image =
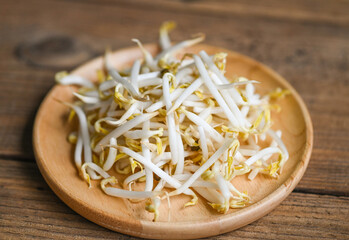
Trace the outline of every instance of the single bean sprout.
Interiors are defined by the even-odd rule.
[[[264,96],[256,93],[255,84],[262,86],[263,82],[248,79],[242,76],[231,79],[225,76],[227,54],[219,53],[209,56],[204,50],[197,54],[187,53],[178,58],[178,52],[203,40],[204,36],[172,44],[168,33],[175,27],[175,22],[166,22],[161,26],[159,38],[161,51],[154,57],[138,39],[134,39],[143,54],[143,59],[136,59],[129,69],[116,69],[110,59],[110,53],[106,51],[103,68],[97,71],[98,81],[94,82],[79,76],[61,72],[56,74],[57,83],[63,85],[76,85],[81,88],[73,93],[76,98],[76,103],[63,103],[71,109],[69,120],[77,116],[78,128],[68,138],[71,143],[75,144],[74,161],[80,175],[91,187],[91,181],[100,179],[100,186],[103,192],[110,196],[132,200],[145,200],[145,209],[154,215],[154,221],[158,220],[160,215],[159,206],[166,198],[171,209],[170,198],[184,193],[192,198],[184,207],[196,205],[199,195],[220,213],[226,213],[231,208],[241,208],[251,204],[250,198],[246,192],[238,190],[231,182],[236,177],[243,176],[252,181],[262,173],[276,179],[290,156],[281,138],[282,131],[271,130],[271,110],[278,109],[275,100],[284,96],[290,91],[278,89]],[[114,170],[120,175],[126,175],[121,185],[117,180]],[[144,182],[140,191],[135,186]]]

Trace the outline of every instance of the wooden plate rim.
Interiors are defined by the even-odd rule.
[[[300,96],[296,91],[282,76],[263,64],[244,55],[222,48],[214,47],[219,51],[223,51],[236,56],[254,65],[262,67],[265,72],[272,76],[282,85],[290,90],[301,110],[304,118],[306,131],[306,144],[301,161],[299,161],[290,177],[277,189],[266,197],[255,203],[247,207],[236,212],[212,218],[212,220],[205,220],[185,222],[156,222],[140,220],[138,221],[133,221],[128,218],[121,218],[106,212],[101,213],[88,206],[83,205],[72,195],[64,191],[63,187],[50,176],[41,151],[38,136],[40,125],[40,120],[43,114],[43,107],[46,101],[50,98],[55,86],[51,89],[42,102],[37,113],[34,124],[33,135],[33,144],[36,161],[40,171],[45,180],[58,197],[77,213],[94,222],[109,229],[134,236],[149,238],[177,238],[176,233],[181,233],[182,238],[207,237],[231,231],[248,224],[260,218],[268,213],[284,200],[293,190],[303,176],[309,162],[313,145],[313,128],[311,118],[306,106]],[[102,57],[97,57],[82,65],[72,72],[76,72],[85,67],[97,61],[100,61]],[[118,53],[136,51],[137,47],[129,47],[113,52]],[[154,44],[148,44],[144,46],[149,49],[154,49],[158,46]],[[207,48],[211,48],[214,46],[203,44],[198,45],[203,49]],[[273,207],[267,207],[269,204],[274,204]],[[107,222],[113,222],[116,224],[111,224]],[[211,230],[208,234],[207,229]]]

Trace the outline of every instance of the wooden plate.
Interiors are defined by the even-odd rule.
[[[259,176],[253,181],[249,181],[246,176],[241,176],[233,180],[234,185],[241,191],[246,190],[252,198],[253,204],[243,209],[232,209],[225,215],[217,213],[201,198],[196,206],[184,208],[183,204],[190,199],[186,196],[178,196],[171,198],[171,208],[169,212],[165,199],[161,205],[159,222],[151,222],[153,215],[144,210],[144,202],[134,203],[105,195],[96,181],[90,190],[87,184],[80,178],[73,163],[73,148],[67,141],[67,135],[72,129],[66,119],[68,108],[54,100],[72,101],[73,97],[71,88],[66,86],[55,86],[48,94],[41,105],[36,117],[33,134],[35,155],[40,171],[51,188],[68,206],[84,217],[100,225],[112,230],[135,236],[147,238],[195,238],[211,236],[227,232],[239,228],[256,220],[268,213],[290,194],[304,174],[310,158],[313,141],[313,129],[309,114],[301,98],[289,83],[271,69],[247,57],[231,51],[207,45],[198,45],[186,50],[195,53],[203,49],[210,54],[223,51],[229,53],[227,60],[227,76],[239,75],[260,81],[257,91],[264,93],[279,87],[289,89],[292,94],[279,102],[282,107],[281,113],[273,115],[273,129],[281,129],[283,133],[282,137],[290,154],[290,158],[286,164],[283,172],[277,180],[266,176]],[[131,65],[134,60],[142,56],[138,48],[129,48],[112,53],[112,61],[115,66],[120,69]],[[96,81],[96,70],[102,67],[102,58],[97,58],[76,69],[74,73]],[[146,45],[152,53],[158,52],[157,45]],[[170,221],[167,220],[170,213]]]

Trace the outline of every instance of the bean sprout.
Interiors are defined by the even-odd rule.
[[[158,220],[160,215],[159,208],[162,200],[167,199],[169,210],[171,207],[170,200],[172,196],[184,194],[192,198],[183,207],[195,205],[198,200],[197,194],[206,200],[211,207],[222,213],[226,213],[231,208],[240,208],[249,205],[251,201],[247,193],[240,191],[232,185],[231,180],[245,174],[251,181],[262,174],[277,178],[290,156],[281,138],[282,131],[271,130],[271,110],[275,109],[275,100],[286,95],[288,90],[277,89],[264,97],[256,92],[254,84],[264,85],[257,80],[250,80],[242,76],[229,79],[225,75],[227,53],[219,53],[209,56],[204,50],[198,54],[186,53],[177,59],[178,52],[203,40],[202,36],[172,45],[169,33],[176,25],[172,22],[166,22],[161,26],[159,38],[161,50],[156,56],[151,55],[138,39],[134,39],[143,54],[143,59],[136,59],[131,68],[117,70],[111,61],[109,51],[105,55],[103,69],[98,69],[98,84],[82,77],[62,72],[56,74],[57,83],[63,85],[76,85],[81,88],[72,94],[78,99],[75,103],[63,103],[71,109],[70,119],[77,115],[78,129],[69,135],[69,141],[75,145],[74,162],[82,178],[92,187],[91,181],[100,179],[100,185],[103,192],[111,196],[137,201],[146,199],[145,209],[154,214],[154,221]],[[113,166],[118,174],[126,175],[121,185],[112,171]],[[136,184],[142,184],[143,191],[135,191]]]

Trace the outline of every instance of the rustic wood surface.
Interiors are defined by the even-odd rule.
[[[23,0],[19,1],[0,1],[0,175],[0,238],[10,239],[25,238],[130,238],[124,235],[112,232],[87,221],[72,211],[58,199],[48,187],[41,176],[34,161],[31,136],[34,116],[42,99],[54,83],[52,74],[61,69],[70,70],[89,59],[102,54],[107,45],[115,49],[132,45],[130,39],[135,36],[145,42],[155,42],[158,25],[165,20],[175,20],[179,26],[173,35],[175,40],[183,39],[197,32],[207,33],[206,43],[221,46],[249,56],[268,65],[285,77],[302,96],[309,109],[314,125],[314,150],[308,169],[295,191],[278,207],[265,217],[236,231],[215,237],[217,239],[239,238],[290,239],[310,238],[345,239],[349,234],[349,88],[349,0],[310,0],[280,1],[276,0],[258,1],[249,0],[229,1],[224,0],[214,1],[205,0],[187,1],[113,1],[109,0],[93,1]]]

